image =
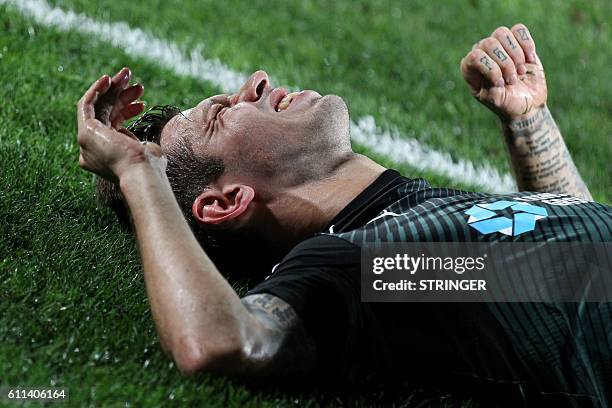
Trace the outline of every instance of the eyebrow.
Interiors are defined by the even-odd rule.
[[[194,109],[193,107],[188,109],[184,111],[180,111],[169,119],[168,120],[164,125],[160,131],[159,139],[161,143],[161,136],[163,132],[163,130],[168,123],[177,116],[181,116],[186,120],[189,122],[193,122],[194,121],[187,116]],[[176,129],[179,131],[185,131],[185,129]],[[178,117],[177,119],[174,121],[178,121]]]
[[[192,146],[192,140],[186,136],[189,132],[194,132],[193,127],[188,125],[195,122],[188,117],[182,111],[171,117],[161,130],[159,136],[159,140],[158,144],[162,145],[161,144],[161,136],[163,133],[163,131],[170,122],[173,119],[176,118],[174,126],[173,132],[181,136],[177,138],[178,140],[173,143],[166,148],[173,151],[180,147],[187,148],[191,150]],[[180,115],[190,123],[179,122],[179,118],[176,117]],[[194,108],[189,108],[186,112]]]

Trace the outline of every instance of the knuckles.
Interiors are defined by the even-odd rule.
[[[501,26],[497,28],[496,28],[491,35],[492,37],[496,37],[503,36],[507,35],[511,33],[510,29],[506,26]]]
[[[85,134],[89,133],[90,134],[94,134],[97,130],[100,124],[97,120],[87,120],[85,123]]]
[[[484,52],[480,49],[478,48],[473,50],[467,55],[466,59],[469,64],[474,64],[478,62],[480,58],[484,55]]]
[[[498,40],[492,37],[487,37],[480,42],[480,47],[484,49],[492,49],[499,45],[499,44]]]

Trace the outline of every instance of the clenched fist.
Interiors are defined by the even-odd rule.
[[[518,119],[529,116],[533,111],[545,105],[547,97],[547,90],[544,69],[536,53],[535,44],[527,27],[522,24],[517,24],[510,29],[506,27],[499,27],[488,37],[483,39],[474,45],[472,49],[461,61],[461,68],[462,74],[475,98],[488,107],[504,120]]]

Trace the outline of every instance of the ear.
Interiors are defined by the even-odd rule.
[[[192,213],[198,223],[208,225],[217,225],[230,220],[235,219],[242,215],[247,209],[249,205],[254,199],[255,193],[252,187],[245,185],[229,185],[220,190],[217,188],[211,188],[201,193],[194,201],[192,208]]]

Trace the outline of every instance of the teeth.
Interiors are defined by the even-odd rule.
[[[287,94],[279,103],[277,107],[277,111],[279,112],[286,109],[288,107],[292,100],[299,92],[294,92]]]

